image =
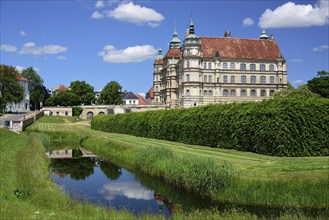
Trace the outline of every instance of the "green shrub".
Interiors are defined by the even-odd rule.
[[[174,141],[190,144],[232,149],[252,152],[276,156],[325,156],[329,155],[329,100],[317,98],[315,99],[284,99],[266,100],[261,102],[222,104],[211,105],[185,109],[165,110],[123,114],[107,116],[107,115],[94,117],[91,123],[93,129],[116,133],[120,133],[143,137]]]

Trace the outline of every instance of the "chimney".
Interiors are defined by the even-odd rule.
[[[229,31],[225,31],[224,34],[225,39],[226,38],[230,38],[231,36],[231,32]]]

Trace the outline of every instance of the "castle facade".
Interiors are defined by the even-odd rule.
[[[273,94],[280,89],[287,87],[287,75],[286,62],[274,38],[268,37],[264,30],[259,39],[249,39],[231,38],[230,33],[225,31],[224,37],[198,37],[195,33],[194,23],[191,21],[182,44],[176,31],[174,33],[169,45],[169,49],[163,57],[161,48],[159,51],[154,64],[153,82],[154,96],[153,102],[164,104],[172,108],[183,108],[216,103],[227,103],[234,102],[255,101],[272,98]]]

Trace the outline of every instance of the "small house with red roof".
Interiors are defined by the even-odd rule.
[[[61,84],[57,87],[53,87],[52,90],[52,95],[56,95],[58,93],[62,91],[64,91],[71,90],[69,88],[64,85]]]
[[[287,88],[287,74],[286,61],[280,50],[278,45],[273,36],[269,37],[264,30],[258,39],[254,39],[232,38],[230,32],[225,32],[223,37],[200,37],[195,34],[195,29],[192,19],[182,44],[175,29],[172,39],[169,44],[169,49],[163,57],[161,48],[154,62],[153,85],[153,102],[167,105],[169,107],[189,107],[215,103],[243,102],[244,101],[257,101],[272,98],[275,92],[283,88]]]

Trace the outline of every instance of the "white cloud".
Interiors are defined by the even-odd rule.
[[[15,66],[15,67],[20,74],[25,68],[26,70],[26,67],[19,66]],[[39,68],[35,67],[32,68],[37,72],[40,70]]]
[[[104,2],[102,1],[97,1],[95,5],[95,8],[100,8],[104,7]]]
[[[302,62],[303,60],[298,58],[294,58],[294,59],[289,60],[292,62]]]
[[[303,83],[303,81],[301,80],[296,80],[292,82],[294,83],[292,84],[296,84],[299,85]]]
[[[139,5],[135,5],[133,2],[123,3],[113,10],[107,11],[107,16],[121,21],[124,21],[140,25],[147,25],[151,27],[155,27],[159,26],[161,22],[165,19],[164,18],[161,14],[150,8],[143,7]]]
[[[323,52],[324,50],[328,50],[329,49],[329,45],[321,45],[321,46],[313,48],[312,51],[315,52]]]
[[[144,61],[148,59],[153,59],[157,53],[157,49],[150,45],[145,45],[139,46],[129,47],[125,49],[121,50],[116,49],[113,45],[106,45],[103,49],[103,50],[98,53],[98,56],[101,56],[105,62],[114,63],[120,63],[139,62]]]
[[[101,19],[105,17],[104,15],[97,11],[94,11],[92,15],[91,16],[92,19]]]
[[[67,60],[69,59],[65,56],[58,56],[57,59],[60,60]]]
[[[58,45],[46,45],[42,47],[38,47],[34,42],[28,42],[27,44],[26,42],[18,53],[21,54],[28,54],[37,55],[52,54],[56,54],[64,52],[65,52],[69,49],[66,47],[65,47]]]
[[[19,32],[20,36],[26,36],[26,32],[22,30]]]
[[[264,28],[278,28],[299,27],[322,26],[328,24],[329,14],[329,0],[320,0],[314,7],[310,4],[306,5],[299,5],[292,2],[285,3],[272,11],[271,9],[267,9],[261,16],[258,23],[259,27]]]
[[[243,26],[250,26],[254,24],[254,20],[251,18],[248,17],[244,19],[243,22]]]
[[[1,44],[0,49],[1,51],[10,52],[16,52],[17,51],[17,47],[13,45],[5,44]]]

